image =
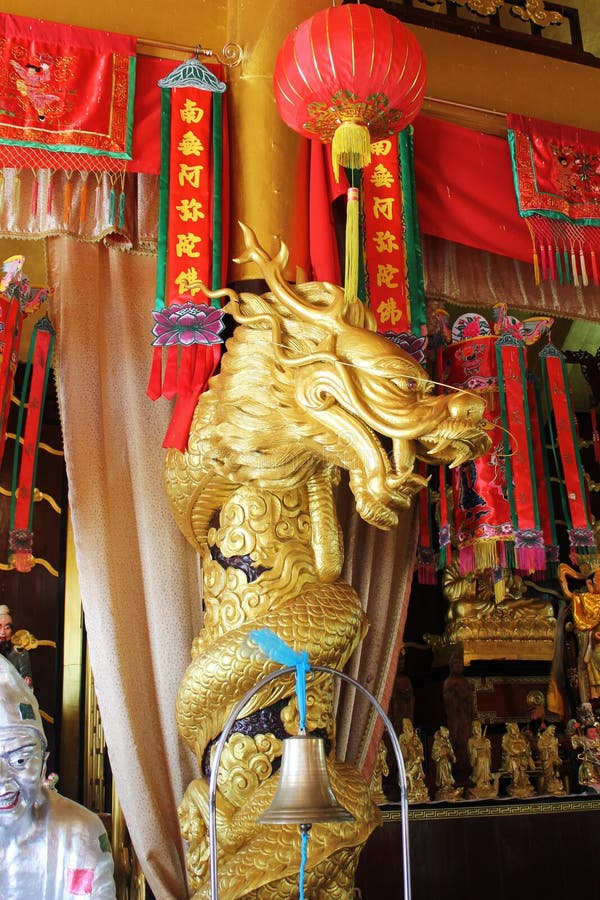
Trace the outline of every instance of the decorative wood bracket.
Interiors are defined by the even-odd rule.
[[[546,10],[544,0],[525,0],[525,7],[503,0],[446,0],[483,17],[494,15],[506,5],[512,15],[525,21],[529,21],[542,28],[552,25],[559,25],[566,21],[564,16],[557,12]],[[439,6],[443,0],[425,0],[430,6]]]

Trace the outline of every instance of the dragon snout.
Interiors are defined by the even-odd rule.
[[[469,392],[461,392],[450,396],[448,399],[448,413],[454,419],[458,419],[465,423],[475,425],[481,422],[486,405],[485,400]]]

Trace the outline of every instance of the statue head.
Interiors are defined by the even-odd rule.
[[[481,736],[482,732],[481,724],[480,720],[476,719],[472,723],[472,734],[477,737]]]
[[[13,834],[32,819],[35,803],[42,798],[42,790],[45,774],[47,744],[36,698],[11,663],[0,655],[0,828],[5,835]]]
[[[12,617],[8,606],[4,605],[0,605],[0,644],[9,643],[12,637],[14,629]]]
[[[453,676],[461,676],[464,672],[464,654],[462,649],[456,649],[451,655],[449,659],[449,674]]]
[[[545,698],[543,692],[538,689],[534,689],[529,691],[526,697],[527,708],[531,711],[536,711],[541,709],[543,715],[545,703]]]

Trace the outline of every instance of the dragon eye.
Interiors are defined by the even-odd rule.
[[[407,389],[411,391],[413,391],[417,389],[417,381],[414,379],[408,379],[406,383]]]

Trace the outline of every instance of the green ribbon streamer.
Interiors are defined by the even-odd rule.
[[[161,166],[159,182],[159,207],[157,249],[158,253],[155,309],[160,312],[165,306],[168,225],[169,197],[170,136],[171,101],[170,89],[164,87],[161,91]]]
[[[213,163],[213,218],[212,227],[213,233],[212,256],[212,291],[218,290],[221,286],[222,278],[221,272],[222,268],[223,213],[222,208],[223,196],[223,126],[222,93],[212,92],[212,141]],[[220,308],[221,304],[219,298],[212,298],[211,305],[216,308]]]
[[[542,458],[544,470],[544,479],[541,486],[536,485],[537,489],[544,491],[548,507],[550,521],[549,524],[552,542],[552,546],[558,546],[555,517],[553,498],[552,498],[549,464],[545,436],[543,432],[542,417],[542,398],[538,379],[532,376],[532,382],[535,395],[538,413],[537,419],[538,425],[538,433],[533,437],[538,441],[542,451]]]
[[[542,388],[545,406],[545,417],[548,428],[551,452],[558,484],[560,500],[564,519],[569,530],[573,528],[566,492],[565,483],[562,474],[562,468],[558,456],[558,437],[553,424],[553,408],[547,371],[545,363],[545,356],[558,354],[559,352],[555,347],[549,345],[540,352],[540,358],[542,362]]]
[[[558,247],[555,252],[556,267],[559,281],[560,285],[564,284],[563,270],[562,267],[560,250],[559,252]]]
[[[405,225],[405,242],[407,258],[409,300],[411,313],[411,330],[416,335],[420,335],[426,323],[426,311],[422,251],[416,199],[416,187],[414,167],[414,154],[413,129],[411,125],[398,134],[398,146],[402,195],[402,208]]]
[[[572,280],[570,259],[568,251],[565,246],[563,253],[565,276],[566,284],[572,284]]]
[[[127,159],[133,159],[133,140],[134,118],[135,90],[137,58],[134,54],[130,59],[128,77],[128,95],[127,118],[127,126],[125,144]]]
[[[119,228],[124,228],[125,216],[125,192],[121,191],[119,198],[119,221],[118,219]]]

